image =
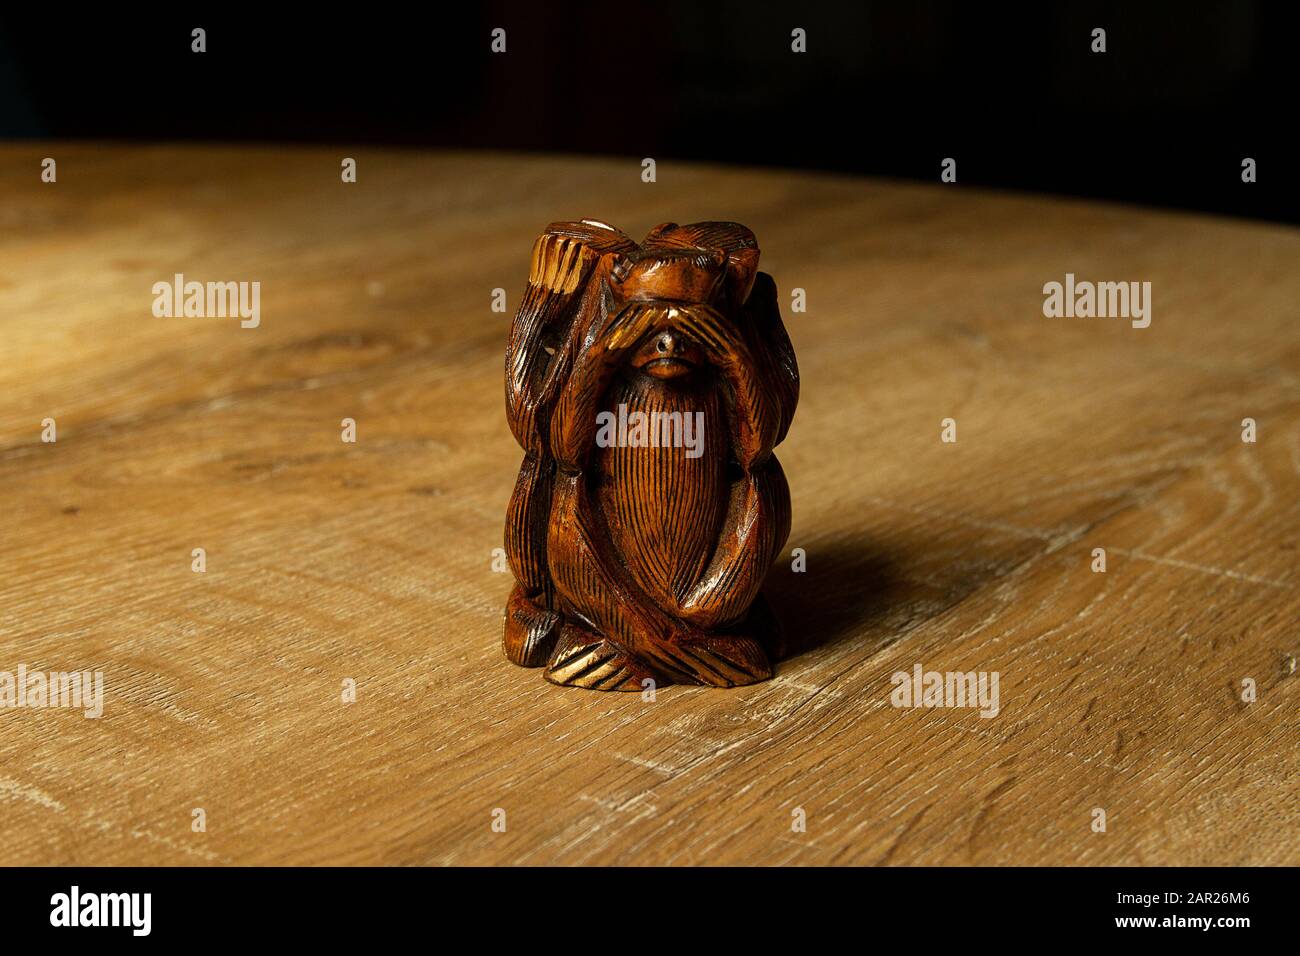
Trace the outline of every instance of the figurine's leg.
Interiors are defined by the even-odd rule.
[[[507,601],[503,634],[503,649],[508,660],[517,665],[525,667],[539,667],[544,665],[556,643],[562,623],[562,617],[559,612],[548,608],[536,598],[528,595],[520,584],[516,583]]]
[[[702,684],[726,688],[770,678],[772,666],[758,641],[743,635],[712,635],[693,626],[653,603],[629,582],[602,545],[604,539],[591,525],[590,510],[584,506],[580,477],[559,475],[557,481],[549,555],[557,589],[568,608],[594,626],[594,635],[608,642],[633,673],[652,678],[661,686],[671,683]],[[568,660],[569,647],[563,639],[552,656],[548,679],[558,665],[577,662]],[[589,665],[605,651],[591,648]]]
[[[788,485],[776,456],[770,456],[764,463],[734,485],[727,517],[715,553],[698,581],[685,592],[676,611],[694,626],[707,630],[724,627],[742,618],[759,595],[763,581],[776,555],[788,536],[790,523],[790,505]]]
[[[545,663],[555,644],[562,620],[556,607],[554,591],[546,561],[546,536],[550,510],[554,471],[553,464],[528,454],[522,463],[507,515],[505,544],[507,557],[517,582],[507,602],[503,631],[503,649],[507,659],[520,666],[537,667]]]
[[[629,659],[642,658],[641,650],[656,633],[666,637],[675,623],[646,600],[608,556],[602,529],[595,527],[581,474],[557,474],[548,546],[548,559],[554,575],[555,586],[572,621],[584,620],[596,637],[608,640],[617,651]],[[660,685],[687,678],[689,674],[650,673]],[[560,645],[552,656],[552,669],[563,659],[565,648]]]

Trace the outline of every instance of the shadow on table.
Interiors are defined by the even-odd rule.
[[[788,550],[766,578],[764,591],[783,628],[783,645],[780,660],[786,660],[814,649],[855,637],[872,651],[892,640],[892,633],[875,628],[902,596],[904,585],[888,556],[869,542],[835,542],[812,549],[807,553],[807,569],[803,572],[792,572]]]

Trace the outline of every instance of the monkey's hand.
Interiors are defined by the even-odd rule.
[[[690,307],[670,310],[674,326],[700,346],[709,362],[719,370],[731,393],[730,423],[734,456],[747,475],[768,459],[776,443],[781,422],[778,407],[773,401],[763,373],[766,365],[757,361],[754,351],[739,327],[710,307]]]
[[[600,401],[615,370],[625,361],[640,342],[653,333],[659,317],[652,307],[634,304],[620,310],[601,331],[596,331],[599,320],[593,321],[582,341],[572,371],[559,395],[550,427],[550,445],[557,462],[563,468],[571,471],[583,469],[595,438],[595,419]]]

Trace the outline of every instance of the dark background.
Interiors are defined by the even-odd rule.
[[[113,4],[91,13],[49,4],[0,13],[0,138],[241,140],[542,150],[771,165],[937,180],[942,157],[956,157],[959,183],[1096,197],[1300,223],[1291,142],[1299,113],[1294,3],[1243,2],[1004,4],[940,2],[746,4],[669,2],[611,3],[488,3],[392,7],[323,5],[291,11],[224,12],[218,8],[144,13]],[[190,53],[190,29],[206,28],[208,53]],[[507,54],[490,53],[490,30],[507,29]],[[1259,182],[1241,183],[1241,159],[1256,158]],[[1107,53],[1090,53],[1091,29],[1107,30]],[[791,53],[791,29],[807,30],[808,53]]]

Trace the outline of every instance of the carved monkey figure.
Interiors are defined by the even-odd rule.
[[[506,658],[521,666],[546,666],[545,678],[560,685],[627,692],[675,682],[729,687],[770,678],[780,631],[759,589],[790,528],[789,490],[773,449],[786,436],[797,402],[799,383],[794,353],[780,318],[774,281],[757,270],[759,250],[751,230],[735,223],[662,224],[639,245],[609,224],[586,220],[551,224],[534,244],[527,290],[514,320],[506,356],[506,402],[509,425],[525,453],[506,519],[506,553],[516,581],[506,607],[503,642]]]

